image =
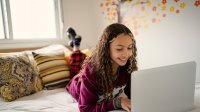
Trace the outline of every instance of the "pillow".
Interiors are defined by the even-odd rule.
[[[0,94],[2,98],[6,101],[12,101],[18,98],[32,94],[38,91],[42,90],[42,86],[41,81],[34,68],[31,64],[26,54],[24,53],[17,53],[19,54],[8,56],[1,56],[0,59]]]
[[[65,51],[70,51],[66,46],[59,44],[54,44],[52,45],[48,45],[50,46],[43,47],[34,51],[36,53],[40,53],[50,55],[48,54],[55,55],[61,55],[62,54],[63,55]]]
[[[70,79],[70,75],[69,68],[65,59],[64,56],[54,55],[41,54],[33,52],[32,52],[37,64],[39,71],[39,75],[42,80],[44,87],[48,89],[53,89],[61,87],[65,87],[68,82]]]
[[[17,53],[0,53],[0,56],[8,56],[15,55]]]
[[[69,51],[65,52],[64,56],[65,54],[65,58],[68,66],[69,64],[70,66],[70,58],[69,60],[70,56],[70,53],[71,55],[72,51]]]

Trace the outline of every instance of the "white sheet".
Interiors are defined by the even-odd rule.
[[[194,104],[199,107],[200,107],[200,83],[198,84],[196,84],[195,91],[195,100]],[[199,112],[200,112],[200,111],[199,110]]]
[[[35,94],[21,98],[18,99],[12,102],[4,102],[1,98],[0,101],[0,112],[38,112],[79,112],[78,108],[77,103],[71,96],[64,88],[60,88],[62,89],[48,90],[44,90]]]
[[[79,112],[78,107],[76,100],[72,98],[70,94],[64,89],[66,88],[60,88],[62,89],[48,90],[43,90],[39,92],[32,95],[20,98],[12,102],[4,102],[0,97],[0,112]],[[198,85],[196,86],[195,97],[195,106],[197,107],[196,110],[190,111],[193,112],[200,112],[200,85]]]

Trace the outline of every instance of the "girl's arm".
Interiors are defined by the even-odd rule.
[[[78,102],[79,106],[80,112],[104,112],[116,109],[114,107],[113,100],[104,100],[99,103],[100,102],[97,102],[99,98],[98,97],[98,90],[96,82],[96,78],[95,80],[94,76],[89,69],[87,69],[88,67],[87,66],[85,70],[83,70],[82,81],[80,89],[80,93]]]

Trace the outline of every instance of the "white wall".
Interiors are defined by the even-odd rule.
[[[98,40],[98,39],[103,31],[103,30],[109,23],[102,14],[102,13],[100,6],[100,2],[101,4],[102,0],[63,0],[63,6],[64,24],[64,34],[63,36],[67,39],[66,33],[65,32],[68,27],[73,27],[76,31],[77,34],[82,36],[81,49],[88,48],[93,48],[95,47]]]
[[[179,14],[166,12],[164,12],[168,15],[160,21],[162,22],[156,23],[151,23],[148,30],[145,30],[141,28],[138,32],[139,32],[138,36],[136,36],[138,51],[138,56],[139,66],[141,69],[155,67],[165,65],[178,63],[190,61],[196,61],[197,63],[197,76],[196,78],[199,83],[200,81],[200,50],[197,48],[200,48],[200,40],[199,36],[200,22],[197,22],[200,20],[200,16],[199,14],[200,8],[194,7],[193,2],[185,0],[186,5],[185,9],[181,10]],[[168,6],[174,5],[174,3],[169,4]]]
[[[63,0],[63,6],[64,24],[64,37],[67,38],[66,34],[66,30],[69,26],[70,27],[74,28],[77,34],[82,36],[81,48],[91,47],[95,46],[97,40],[96,37],[97,30],[96,29],[96,25],[94,13],[93,0]]]
[[[149,29],[146,30],[142,28],[138,30],[138,35],[135,36],[137,42],[138,54],[138,59],[139,69],[143,69],[171,64],[179,63],[193,60],[197,62],[197,81],[200,82],[200,50],[197,49],[200,48],[200,38],[199,36],[200,22],[197,21],[200,20],[200,16],[199,14],[200,8],[194,7],[193,2],[187,0],[183,0],[186,2],[186,7],[183,11],[178,14],[173,13],[166,16],[163,20],[158,23],[149,23]],[[70,26],[76,29],[77,33],[81,35],[83,39],[81,47],[84,48],[91,47],[95,47],[98,38],[101,34],[104,28],[110,23],[105,19],[105,15],[101,13],[102,9],[100,8],[100,4],[103,0],[63,0],[64,14],[64,28]]]

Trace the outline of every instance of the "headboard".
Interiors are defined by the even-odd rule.
[[[29,48],[14,48],[4,49],[0,49],[0,53],[6,53],[13,52],[17,52],[29,50],[34,50],[42,48],[42,47],[31,47]],[[65,46],[71,51],[74,50],[69,46]],[[45,47],[47,46],[42,46]]]

